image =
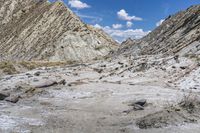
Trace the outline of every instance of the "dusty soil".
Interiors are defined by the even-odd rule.
[[[92,133],[96,132],[101,133],[119,133],[123,132],[128,133],[170,133],[174,132],[179,133],[199,133],[200,129],[199,120],[200,116],[199,111],[199,104],[194,104],[192,113],[190,109],[185,108],[179,104],[183,100],[185,96],[189,95],[197,101],[200,93],[200,69],[197,63],[191,59],[181,58],[179,63],[171,57],[165,58],[151,56],[147,58],[145,57],[131,58],[114,59],[111,61],[99,61],[89,64],[79,64],[71,66],[53,67],[48,68],[44,67],[32,70],[27,72],[14,75],[0,76],[0,93],[9,93],[11,97],[18,97],[20,100],[15,103],[4,100],[0,100],[0,132],[5,133]],[[141,99],[146,99],[147,102],[142,110],[135,110],[131,103]]]

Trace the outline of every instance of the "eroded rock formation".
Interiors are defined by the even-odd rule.
[[[176,54],[181,55],[187,55],[194,54],[199,55],[200,53],[200,5],[196,5],[191,7],[184,11],[179,12],[176,14],[168,17],[162,24],[149,34],[143,38],[137,41],[138,42],[128,40],[127,42],[126,40],[126,46],[122,45],[124,46],[118,50],[117,54],[121,53],[128,54],[140,54],[145,55],[150,54],[148,55],[161,54],[172,55]]]
[[[0,52],[1,50],[0,60],[39,60],[62,61],[85,61],[93,59],[97,57],[104,56],[117,47],[116,42],[106,34],[104,32],[82,22],[79,17],[78,17],[60,1],[55,2],[51,3],[46,0],[0,0]]]

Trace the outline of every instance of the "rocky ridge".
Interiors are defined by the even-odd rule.
[[[51,3],[46,0],[0,0],[0,52],[1,50],[0,60],[36,60],[59,61],[87,61],[95,58],[100,57],[107,55],[110,51],[117,48],[117,43],[104,32],[89,25],[85,24],[68,8],[60,1],[58,1]]]
[[[117,54],[133,54],[152,55],[156,54],[175,55],[175,54],[182,55],[200,55],[200,5],[196,5],[191,7],[184,11],[181,11],[174,15],[169,16],[162,24],[146,36],[136,42],[134,41],[128,41],[128,44],[122,43],[123,47],[118,50]]]

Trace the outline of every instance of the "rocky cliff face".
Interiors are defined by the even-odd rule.
[[[61,2],[59,1],[51,3],[46,0],[1,0],[0,3],[0,60],[39,60],[62,61],[84,61],[93,59],[97,57],[103,56],[109,53],[113,49],[117,48],[116,42],[111,39],[108,35],[101,31],[89,25],[85,24],[74,14]]]
[[[194,54],[199,55],[200,53],[200,5],[196,5],[189,8],[185,11],[179,12],[173,16],[169,16],[163,23],[148,35],[137,42],[133,41],[128,41],[128,45],[127,43],[120,49],[119,49],[118,53],[130,54],[140,54],[144,55],[149,54],[158,54],[175,55],[173,54],[183,55]]]

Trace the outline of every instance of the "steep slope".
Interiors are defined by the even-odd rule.
[[[200,5],[196,5],[189,8],[185,11],[179,12],[176,14],[168,17],[162,24],[149,34],[137,42],[133,41],[130,42],[124,46],[120,49],[119,49],[118,53],[133,54],[163,54],[170,55],[177,54],[182,55],[191,54],[195,54],[199,55],[200,53]]]
[[[85,61],[89,60],[106,55],[113,49],[117,48],[115,41],[103,32],[88,25],[83,23],[79,18],[60,1],[55,2],[51,3],[46,0],[0,0],[0,52],[1,50],[0,60],[39,60],[62,61]]]

